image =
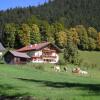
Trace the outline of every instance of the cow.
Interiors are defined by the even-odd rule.
[[[87,75],[89,73],[86,71],[80,70],[80,72],[79,73],[83,75]]]
[[[74,68],[73,68],[72,72],[75,73],[79,73],[80,72],[80,68],[78,67]]]
[[[77,67],[73,69],[72,72],[75,73],[85,75],[89,73],[86,71],[81,70],[79,67]]]

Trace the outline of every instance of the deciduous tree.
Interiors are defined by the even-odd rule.
[[[88,47],[89,45],[89,50],[95,50],[96,48],[96,42],[93,38],[89,38],[89,42]]]
[[[72,39],[73,43],[77,46],[79,43],[79,37],[77,32],[75,28],[70,28],[70,34],[72,35]]]
[[[97,38],[97,50],[100,50],[100,33],[99,31]]]
[[[79,48],[83,50],[88,50],[88,37],[86,28],[82,25],[78,25],[77,27],[76,25],[76,30],[78,34],[80,41],[80,43],[78,45]]]
[[[10,47],[13,48],[14,47],[15,39],[15,35],[16,31],[15,24],[11,23],[7,24],[5,24],[4,31],[4,43],[6,47]]]
[[[38,25],[34,24],[32,24],[31,29],[30,36],[30,40],[31,44],[38,43],[41,41],[41,36]]]
[[[59,31],[61,32],[56,33],[56,42],[59,47],[64,48],[67,43],[67,36],[66,32],[62,31]]]
[[[20,29],[18,29],[18,35],[20,36],[20,40],[23,45],[25,46],[30,44],[30,27],[26,24],[22,24],[20,27]]]
[[[92,27],[89,27],[88,30],[88,36],[94,39],[95,41],[97,39],[97,35],[98,33],[96,29]]]

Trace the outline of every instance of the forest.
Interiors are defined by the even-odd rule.
[[[0,11],[0,40],[4,45],[6,47],[15,48],[19,48],[26,45],[37,43],[44,41],[49,41],[54,43],[59,47],[62,49],[64,49],[69,42],[74,48],[74,46],[81,50],[86,50],[91,51],[95,50],[96,51],[100,50],[100,22],[99,17],[100,19],[100,12],[99,14],[100,8],[99,3],[100,5],[100,0],[49,0],[48,2],[43,4],[44,5],[38,5],[37,7],[33,6],[30,6],[25,8],[21,8],[9,9],[5,11]]]

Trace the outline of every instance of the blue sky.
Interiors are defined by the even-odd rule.
[[[36,6],[36,5],[44,3],[45,1],[49,1],[47,0],[0,0],[0,10],[5,10],[9,8],[22,7],[26,7],[30,5],[32,6],[32,5]]]

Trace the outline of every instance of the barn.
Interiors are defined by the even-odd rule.
[[[30,61],[30,57],[25,53],[21,53],[16,51],[13,51],[11,50],[7,52],[4,56],[4,61],[8,64],[22,64],[26,63]]]

